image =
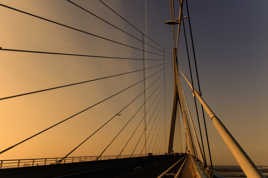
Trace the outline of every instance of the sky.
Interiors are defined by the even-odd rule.
[[[193,27],[195,31],[198,55],[200,74],[204,96],[216,113],[226,125],[244,148],[249,154],[253,160],[260,164],[267,164],[267,145],[265,142],[267,134],[267,82],[267,42],[268,36],[267,32],[268,24],[266,19],[267,11],[263,8],[268,5],[266,1],[207,1],[200,3],[193,0],[191,4],[192,10]],[[214,153],[215,157],[220,157],[224,158],[228,150],[224,150],[225,148],[217,134],[213,132],[212,126],[210,129],[214,143],[219,144],[214,146],[221,154]]]
[[[61,157],[65,155],[89,135],[138,96],[137,100],[117,116],[105,127],[75,152],[70,156],[98,155],[135,113],[139,107],[139,112],[104,155],[117,155],[143,117],[142,107],[143,99],[142,95],[144,87],[143,82],[136,85],[125,92],[103,103],[51,130],[1,155],[1,159],[51,157]],[[5,141],[0,145],[1,150],[82,110],[126,88],[143,79],[143,72],[138,72],[114,78],[101,80],[87,84],[12,99],[1,102],[1,110],[2,114],[1,121],[4,125],[1,129],[1,140]],[[82,58],[63,56],[31,54],[6,52],[1,52],[1,80],[6,84],[1,86],[1,97],[52,87],[69,83],[82,81],[132,71],[143,68],[143,61],[94,58]],[[1,16],[7,16],[3,22],[1,47],[6,48],[62,52],[103,56],[116,56],[130,58],[142,58],[142,52],[131,49],[89,36],[29,17],[1,7]],[[83,12],[65,1],[28,1],[2,1],[1,3],[39,15],[86,31],[130,45],[142,48],[141,43],[93,17]],[[159,72],[162,67],[158,66],[163,62],[163,56],[146,55],[146,58],[153,59],[145,63],[146,67],[155,67],[146,71],[146,76],[151,76],[146,82],[146,98],[150,98],[146,104],[148,118],[158,119],[157,123],[147,129],[153,129],[153,132],[161,132],[160,140],[156,140],[156,134],[151,134],[148,139],[152,140],[151,148],[158,144],[157,150],[150,150],[156,152],[166,152],[167,144],[167,127],[160,127],[162,122],[167,126],[167,122],[160,116],[164,114],[162,107],[163,103],[160,102],[163,97],[163,72]],[[108,9],[96,1],[76,1],[82,6],[102,17],[141,39],[141,35],[131,28]],[[137,25],[139,29],[144,29],[144,9],[140,13],[136,13],[136,9],[144,6],[143,2],[127,4],[118,1],[109,4],[128,19],[132,19],[132,23]],[[135,136],[122,154],[131,154],[143,130],[143,123],[138,129]],[[143,153],[142,149],[144,144],[142,139],[135,154]]]
[[[266,19],[268,13],[265,9],[268,3],[264,0],[256,1],[245,0],[241,1],[189,0],[200,77],[203,96],[211,107],[254,161],[258,164],[268,164],[267,150],[268,146],[265,142],[268,127],[267,114],[267,68],[268,23]],[[5,148],[94,103],[143,78],[143,73],[136,73],[128,76],[100,81],[93,83],[8,100],[0,102],[1,119],[0,140],[3,140],[0,149]],[[94,59],[64,56],[29,54],[0,51],[1,64],[0,77],[2,84],[0,90],[0,97],[8,96],[24,92],[51,87],[71,82],[75,82],[134,70],[143,68],[143,63],[139,61]],[[0,13],[2,20],[0,47],[7,48],[62,52],[97,55],[136,57],[142,58],[141,52],[107,42],[29,17],[4,8],[0,6]],[[70,150],[126,104],[143,90],[144,85],[140,85],[127,92],[67,122],[4,154],[0,155],[0,159],[62,156]],[[51,1],[33,0],[11,1],[5,0],[0,2],[14,7],[109,38],[141,48],[142,44],[64,1]],[[167,148],[167,138],[169,127],[173,88],[172,66],[168,63],[164,72],[159,73],[156,80],[152,78],[146,81],[146,86],[155,85],[145,94],[148,98],[157,87],[160,93],[152,96],[151,100],[146,104],[148,118],[159,118],[152,133],[160,133],[159,139],[152,142],[160,147],[152,152],[165,152]],[[172,46],[171,28],[163,23],[169,19],[169,2],[164,0],[155,1],[149,0],[148,19],[148,35],[160,43],[166,52],[166,60],[171,61],[170,55]],[[98,155],[105,146],[143,102],[143,97],[124,112],[105,129],[71,155]],[[118,1],[104,1],[116,9],[140,29],[145,30],[145,16],[144,1],[116,0]],[[213,159],[218,164],[235,164],[235,161],[219,136],[209,119],[207,120]],[[140,34],[108,10],[96,0],[85,1],[76,0],[77,3],[119,26],[139,38]],[[127,140],[143,115],[142,111],[137,117],[108,150],[106,154],[116,154]],[[182,134],[177,128],[175,140],[175,151],[180,151],[184,149]],[[179,51],[182,66],[188,75],[183,42]],[[129,154],[138,139],[138,134],[132,140],[124,153]],[[193,106],[190,91],[185,87],[186,96],[193,114]],[[147,61],[144,65],[149,66],[159,64],[163,61]],[[146,75],[150,75],[158,69],[146,71]],[[146,57],[158,59],[155,55],[146,54]],[[141,134],[144,128],[140,126],[137,133]],[[165,74],[166,81],[162,82]],[[153,110],[159,111],[158,115]],[[147,47],[148,50],[155,50]]]

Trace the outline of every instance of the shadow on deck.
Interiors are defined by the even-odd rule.
[[[171,155],[162,155],[142,157],[129,158],[108,160],[94,161],[75,163],[62,164],[54,165],[40,166],[19,168],[5,169],[0,169],[0,178],[15,178],[19,177],[36,178],[48,177],[63,178],[80,177],[84,177],[105,178],[103,177],[132,178],[136,177],[143,178],[149,178],[156,177],[167,168],[176,161],[184,155],[182,154],[175,154]]]

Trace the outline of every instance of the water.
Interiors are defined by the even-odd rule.
[[[246,177],[243,172],[240,168],[239,166],[217,166],[215,167],[216,171],[216,175],[217,175],[230,178],[246,178]],[[265,177],[268,177],[268,166],[258,166],[258,169],[261,170],[261,171]]]

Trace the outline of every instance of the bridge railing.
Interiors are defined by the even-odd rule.
[[[66,158],[61,162],[58,161],[62,159],[61,157],[49,158],[41,158],[23,159],[14,159],[0,160],[0,169],[17,168],[26,167],[43,166],[59,164],[75,163],[92,161],[96,161],[97,159],[100,160],[120,159],[128,158],[133,157],[138,157],[149,156],[146,154],[139,154],[137,155],[119,155],[121,156],[115,155],[109,155],[103,156],[100,158],[99,159],[98,156],[80,156],[68,157]]]

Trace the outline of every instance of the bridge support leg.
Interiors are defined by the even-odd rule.
[[[235,158],[247,176],[247,177],[258,178],[262,177],[260,172],[259,172],[257,168],[253,162],[239,144],[220,120],[215,116],[212,118],[211,118],[214,125],[217,130],[227,146],[232,153]]]
[[[182,71],[181,74],[188,85],[193,91],[193,95],[199,100],[205,110],[208,114],[212,121],[216,129],[233,155],[247,177],[254,178],[260,178],[263,176],[262,175],[254,163],[236,140],[229,131],[220,120],[214,113],[207,104],[197,91],[193,88],[191,84]]]
[[[169,143],[169,147],[168,152],[171,153],[173,152],[173,145],[175,128],[175,124],[177,115],[179,115],[177,112],[178,105],[179,103],[181,114],[182,112],[182,117],[186,131],[186,140],[187,150],[191,153],[189,154],[195,155],[195,151],[193,143],[189,125],[185,108],[184,100],[182,96],[182,92],[181,83],[177,76],[178,76],[178,70],[179,72],[178,65],[177,53],[179,38],[180,40],[181,23],[180,23],[183,17],[183,0],[179,0],[180,5],[179,6],[178,19],[174,19],[174,12],[171,12],[171,17],[172,19],[169,24],[173,25],[173,30],[174,34],[173,39],[174,37],[174,47],[172,51],[173,62],[174,82],[174,89],[173,108],[170,133]],[[174,1],[171,1],[171,9],[174,9]],[[175,25],[177,25],[177,35],[175,35]]]
[[[168,149],[168,153],[173,153],[173,147],[174,139],[175,129],[177,114],[177,105],[178,101],[177,94],[176,90],[174,89],[173,107],[172,114],[171,122],[170,131],[169,142]]]

